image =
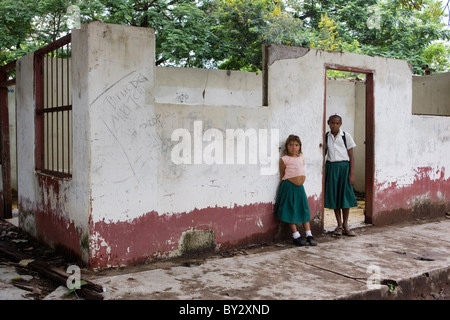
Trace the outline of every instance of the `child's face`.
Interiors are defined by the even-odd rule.
[[[330,128],[332,134],[336,134],[338,133],[340,128],[342,124],[341,119],[340,117],[331,117],[333,118],[329,119],[328,124]]]
[[[300,149],[300,144],[296,141],[293,141],[289,142],[287,147],[288,149],[289,155],[295,155],[299,153]]]

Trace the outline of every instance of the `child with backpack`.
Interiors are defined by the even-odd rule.
[[[352,185],[354,184],[354,162],[353,149],[356,145],[351,135],[341,130],[342,121],[342,117],[337,113],[330,116],[328,120],[328,124],[330,128],[325,137],[325,152],[326,156],[325,175],[325,208],[334,209],[335,216],[337,221],[337,226],[333,233],[335,235],[340,235],[355,236],[354,231],[350,230],[348,226],[349,208],[358,206]]]

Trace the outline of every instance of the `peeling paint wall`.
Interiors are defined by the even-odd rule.
[[[405,61],[375,57],[362,56],[350,53],[324,52],[312,50],[300,59],[286,59],[277,61],[272,64],[269,79],[269,102],[272,109],[283,107],[284,112],[294,109],[302,111],[302,125],[299,131],[311,145],[309,154],[315,164],[314,170],[320,180],[321,153],[318,147],[321,142],[321,128],[323,116],[324,65],[329,64],[373,70],[375,86],[374,99],[375,167],[373,224],[382,224],[411,219],[413,217],[426,217],[441,216],[449,209],[450,175],[449,171],[450,159],[446,154],[450,148],[450,117],[412,115],[412,77],[410,68]],[[321,194],[320,183],[316,183],[312,191],[319,199]],[[288,127],[293,125],[294,119],[289,123],[284,122]],[[287,82],[282,79],[293,80]]]
[[[61,179],[35,172],[35,161],[34,157],[35,141],[35,102],[33,96],[34,89],[33,68],[33,54],[29,54],[17,61],[16,74],[17,133],[18,189],[19,225],[38,239],[47,243],[52,247],[59,248],[81,260],[87,261],[89,253],[86,241],[89,237],[88,212],[88,182],[85,176],[78,174],[84,170],[85,162],[74,163],[74,174],[72,179]],[[74,144],[73,149],[74,155],[81,154],[80,149],[87,148],[81,144]],[[86,127],[83,124],[82,130],[75,133],[74,138],[81,142],[81,137]],[[80,122],[76,111],[74,111],[74,124]]]
[[[154,70],[154,37],[150,30],[98,24],[90,24],[85,27],[89,51],[87,83],[92,83],[87,89],[89,98],[90,198],[91,211],[90,264],[96,266],[112,266],[145,260],[151,257],[169,257],[180,252],[181,241],[186,233],[195,230],[213,230],[217,248],[224,248],[261,240],[272,240],[278,233],[278,223],[271,212],[279,179],[278,174],[279,146],[287,131],[279,134],[279,124],[273,125],[271,109],[260,105],[260,97],[252,98],[256,89],[254,81],[245,79],[250,75],[237,72],[194,70],[190,72],[190,86],[184,85],[186,70],[162,69]],[[177,81],[185,91],[173,86],[173,81],[155,81],[155,73],[169,77],[172,72],[180,72]],[[238,132],[248,134],[242,154],[235,136]],[[260,82],[260,75],[252,74],[256,81]],[[123,48],[140,48],[131,52]]]
[[[371,69],[375,75],[375,223],[383,222],[400,212],[423,211],[425,207],[440,204],[448,208],[449,162],[443,155],[449,148],[449,118],[413,116],[411,112],[411,71],[405,61],[288,47],[288,55],[279,54],[283,49],[267,59],[268,106],[262,106],[262,75],[218,70],[197,70],[154,67],[154,33],[151,29],[104,24],[93,22],[72,33],[74,169],[72,179],[63,180],[37,175],[34,171],[34,130],[34,110],[31,54],[18,62],[17,79],[19,185],[21,225],[49,243],[69,248],[91,267],[121,266],[154,258],[177,256],[186,252],[186,247],[219,249],[275,239],[282,231],[272,212],[279,179],[278,170],[279,148],[291,132],[301,137],[307,164],[306,190],[315,230],[320,230],[323,207],[322,183],[323,159],[325,62]]]

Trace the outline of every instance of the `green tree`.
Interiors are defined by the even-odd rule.
[[[8,62],[25,53],[24,50],[27,45],[27,38],[32,31],[33,30],[32,21],[37,8],[36,2],[32,0],[0,0],[0,62]]]
[[[296,10],[301,10],[301,5],[297,2],[290,3],[286,2],[286,5],[279,4],[274,7],[272,11],[264,14],[265,22],[260,28],[259,31],[262,42],[267,43],[300,46],[308,46],[311,37],[313,32],[304,27],[303,20],[295,16]]]
[[[68,6],[77,2],[74,0],[5,0],[0,0],[0,65],[16,59],[27,53],[31,52],[48,43],[57,39],[69,31],[66,23]]]
[[[55,40],[68,32],[67,19],[69,15],[66,11],[70,5],[77,5],[80,9],[80,22],[98,20],[102,22],[153,28],[156,34],[156,48],[157,64],[193,67],[203,67],[208,64],[214,65],[215,58],[220,55],[212,49],[212,44],[219,42],[211,31],[211,24],[208,15],[209,1],[181,0],[166,1],[162,0],[86,0],[82,1],[70,0],[0,0],[0,16],[1,26],[0,47],[1,51],[0,60],[2,64],[15,59],[26,53]]]
[[[262,62],[261,43],[262,45],[261,31],[267,24],[266,20],[268,16],[274,9],[274,2],[271,0],[216,0],[214,7],[214,17],[217,23],[211,30],[217,38],[221,40],[220,47],[224,57],[218,68],[236,70],[259,71],[262,67]]]
[[[436,42],[429,45],[424,51],[423,55],[425,64],[426,64],[437,72],[450,72],[450,44],[442,42]]]
[[[327,13],[321,16],[321,19],[318,25],[319,29],[316,36],[311,40],[310,47],[332,51],[340,51],[342,42],[339,35],[337,31],[337,25],[333,20],[329,18]]]
[[[449,40],[449,31],[440,20],[444,14],[439,0],[329,0],[325,1],[305,0],[83,0],[0,0],[0,65],[12,60],[69,32],[67,8],[72,4],[80,7],[80,22],[98,20],[102,22],[153,28],[156,34],[156,65],[169,66],[202,67],[254,71],[261,70],[262,59],[261,44],[270,43],[320,48],[327,50],[347,51],[407,60],[412,64],[414,72],[421,74],[423,65],[434,63],[436,69],[448,71],[448,59],[438,59],[438,55],[443,53],[443,48],[432,44],[438,40]]]
[[[439,39],[448,38],[448,32],[446,32],[441,21],[441,16],[442,12],[439,7],[440,2],[432,0],[423,0],[421,10],[412,10],[401,6],[397,6],[394,1],[388,2],[384,2],[379,6],[381,14],[380,18],[381,22],[380,28],[375,28],[368,32],[364,41],[361,41],[363,52],[367,54],[402,59],[411,63],[414,73],[419,74],[423,73],[422,67],[425,65],[424,52],[427,47],[434,41]]]
[[[156,38],[156,65],[172,65],[190,67],[202,67],[212,62],[214,55],[210,45],[214,43],[214,36],[210,33],[211,21],[208,17],[209,1],[179,0],[155,0],[151,1],[141,0],[90,0],[79,3],[84,20],[99,20],[103,22],[151,28],[155,30]]]

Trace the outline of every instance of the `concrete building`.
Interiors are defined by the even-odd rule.
[[[39,62],[34,53],[17,60],[16,73],[18,200],[20,225],[34,235],[52,246],[73,254],[89,267],[102,267],[126,265],[151,259],[177,256],[195,249],[210,248],[221,249],[275,239],[285,231],[274,217],[272,211],[279,179],[278,164],[280,148],[290,133],[301,136],[307,164],[306,191],[312,215],[313,232],[320,233],[323,229],[323,142],[328,115],[337,111],[344,115],[343,129],[354,135],[357,145],[357,188],[366,194],[366,222],[379,225],[417,218],[441,216],[450,209],[450,123],[449,74],[413,78],[410,66],[405,61],[353,54],[272,45],[264,47],[264,74],[217,70],[163,68],[155,66],[155,36],[151,29],[130,27],[92,22],[71,33],[71,64],[59,61],[55,78],[68,76],[66,90],[56,94],[54,112],[62,112],[54,134],[46,130],[55,126],[49,117],[36,118],[47,111],[39,111],[38,101],[49,101],[51,96],[36,78],[41,76],[36,67],[44,68],[51,62]],[[364,81],[327,80],[326,70],[340,70],[364,74]],[[50,140],[60,132],[67,129],[68,150],[58,139],[56,145],[62,148],[53,156],[48,156]],[[40,170],[51,162],[58,162],[64,168],[59,175]]]

